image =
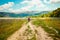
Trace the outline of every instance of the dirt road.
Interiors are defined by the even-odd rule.
[[[48,36],[48,33],[44,31],[44,29],[40,26],[41,27],[37,27],[31,23],[33,21],[28,22],[28,23],[23,25],[22,28],[21,28],[12,35],[6,39],[9,40],[54,40],[52,38]]]

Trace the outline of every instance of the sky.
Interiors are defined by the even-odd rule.
[[[58,8],[60,8],[60,0],[0,0],[0,12],[12,12],[17,13],[29,11],[50,11],[54,10]]]

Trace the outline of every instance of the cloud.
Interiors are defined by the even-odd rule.
[[[20,3],[21,5],[25,4],[29,4],[28,5],[23,7],[19,9],[13,10],[15,9],[9,9],[10,11],[15,12],[20,12],[31,11],[39,11],[44,10],[40,8],[46,8],[46,4],[45,6],[40,0],[26,0]]]
[[[41,0],[25,0],[25,1],[21,2],[21,4],[25,4],[25,3],[29,5],[25,7],[23,7],[24,10],[28,9],[29,11],[31,9],[35,11],[42,11],[42,10],[45,11],[45,10],[52,10],[48,8],[46,5],[42,3],[42,1]],[[46,9],[44,10],[44,9]],[[30,6],[30,7],[29,6]],[[29,7],[29,8],[28,8]]]
[[[14,5],[14,3],[13,2],[9,2],[0,6],[0,11],[3,10],[1,11],[8,9]]]
[[[56,3],[60,2],[60,0],[51,0],[52,3]]]
[[[60,0],[50,0],[50,3],[55,3],[53,4],[57,3],[60,3]]]
[[[15,9],[10,8],[9,10],[10,12],[19,13],[28,11],[32,11],[29,9],[33,6],[26,6],[24,7],[23,7],[19,9],[13,10]]]
[[[43,0],[44,3],[51,4],[60,3],[60,0]]]
[[[13,9],[13,7],[12,7],[14,4],[14,2],[9,2],[6,4],[0,6],[0,12],[2,9],[2,11],[6,9],[7,10],[10,12],[18,13],[22,12],[31,11],[41,11],[52,10],[50,9],[44,4],[43,3],[41,0],[25,0],[21,2],[19,3],[21,4],[16,4],[19,5],[24,5],[25,4],[27,6],[24,6],[18,9]],[[16,6],[16,5],[15,5],[15,6]]]

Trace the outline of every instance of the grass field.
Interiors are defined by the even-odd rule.
[[[49,35],[50,36],[55,40],[59,40],[60,38],[60,19],[58,18],[51,18],[53,19],[49,18],[42,18],[40,19],[36,18],[38,19],[33,19],[31,20],[34,25],[36,25],[36,27],[42,27]],[[15,32],[22,27],[22,25],[26,22],[27,25],[28,21],[25,19],[0,19],[0,40],[5,40],[11,35]],[[31,31],[28,25],[28,31],[27,29],[28,33],[30,33],[31,33],[32,29]],[[34,37],[30,40],[36,40],[35,35],[32,36]],[[27,40],[29,40],[28,38]],[[29,34],[28,34],[28,35],[29,35]]]
[[[34,25],[36,25],[36,27],[42,26],[40,27],[44,28],[44,29],[48,34],[49,32],[49,36],[50,36],[55,40],[56,40],[60,39],[60,19],[58,18],[52,19],[54,18],[50,19],[46,18],[48,19],[35,19],[33,22]]]
[[[20,19],[16,20],[18,19],[0,19],[0,40],[6,40],[7,38],[8,37],[16,31],[21,28],[24,23],[25,21],[26,23],[26,20]]]

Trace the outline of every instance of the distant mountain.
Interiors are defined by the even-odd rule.
[[[41,11],[43,12],[39,12],[39,14],[46,14],[51,11]]]
[[[31,11],[33,12],[28,12],[18,13],[14,13],[4,12],[0,12],[0,17],[23,17],[30,16],[34,16],[42,14],[48,13],[48,11],[37,12]]]

